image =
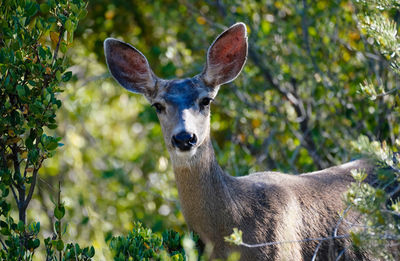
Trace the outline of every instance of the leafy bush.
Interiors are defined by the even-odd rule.
[[[172,230],[165,230],[160,237],[160,234],[153,233],[151,229],[142,227],[142,223],[136,222],[131,232],[126,236],[113,237],[109,244],[114,256],[114,260],[118,261],[131,260],[166,260],[181,261],[185,260],[185,250],[181,244],[183,237],[178,233]]]
[[[1,243],[0,254],[0,260],[31,260],[40,244],[39,236],[40,228],[40,222],[26,223],[26,212],[35,190],[38,177],[38,172],[44,161],[54,155],[57,148],[63,145],[58,142],[62,139],[52,134],[50,130],[57,129],[56,113],[61,106],[61,102],[57,97],[57,93],[62,92],[62,84],[70,80],[73,72],[66,71],[67,65],[65,54],[73,39],[73,35],[79,20],[86,15],[86,2],[79,0],[44,1],[40,3],[28,0],[4,0],[0,6],[0,98],[1,102],[0,111],[0,158],[0,208]],[[55,237],[46,239],[44,243],[48,260],[89,260],[94,254],[94,248],[80,249],[79,245],[67,244],[65,247],[62,237],[61,220],[65,214],[65,210],[59,195],[54,212],[55,220]],[[11,194],[18,209],[19,221],[15,221],[12,215],[9,193]]]
[[[400,241],[400,184],[400,138],[395,139],[395,144],[389,145],[387,141],[372,141],[366,136],[361,135],[357,140],[351,142],[353,149],[359,154],[374,160],[378,167],[377,179],[373,186],[362,182],[368,177],[362,169],[352,171],[356,182],[352,186],[346,196],[346,201],[352,208],[361,213],[362,226],[356,226],[351,236],[355,245],[370,250],[378,259],[393,260],[398,260],[400,256],[398,245]],[[391,69],[396,75],[400,77],[400,41],[398,35],[399,25],[393,17],[393,13],[400,12],[400,4],[396,1],[390,1],[363,0],[357,1],[357,6],[360,10],[358,14],[359,26],[370,40],[372,46],[379,51],[385,61],[389,64]],[[374,101],[391,105],[391,112],[400,115],[400,99],[398,94],[399,86],[391,90],[385,90],[384,83],[373,84],[370,79],[366,79],[364,83],[360,85],[360,92]]]
[[[400,204],[399,200],[400,192],[400,188],[399,184],[400,178],[400,154],[394,152],[387,146],[385,142],[381,143],[376,141],[371,142],[366,136],[361,136],[358,140],[353,142],[354,149],[359,153],[375,161],[378,167],[377,174],[377,180],[371,185],[363,182],[368,176],[362,169],[353,171],[354,182],[346,195],[346,200],[351,209],[360,212],[361,225],[355,225],[351,235],[354,245],[369,250],[378,258],[388,260],[397,260],[400,256],[400,250],[396,247],[400,240]]]

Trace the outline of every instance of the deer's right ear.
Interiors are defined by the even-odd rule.
[[[124,42],[111,38],[107,38],[104,42],[104,48],[107,65],[112,75],[118,82],[118,83],[131,92],[143,94],[146,96],[151,97],[155,90],[157,78],[152,71],[146,58],[142,53],[132,46]]]

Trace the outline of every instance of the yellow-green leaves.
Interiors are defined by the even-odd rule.
[[[241,245],[243,243],[243,239],[242,238],[243,232],[237,228],[233,228],[233,233],[229,236],[224,237],[224,240],[227,242],[237,245]]]
[[[358,182],[363,182],[367,177],[367,172],[366,174],[365,170],[358,170],[354,169],[350,171],[352,172],[351,173],[354,179]]]

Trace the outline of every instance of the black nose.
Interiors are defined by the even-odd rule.
[[[193,134],[186,132],[183,131],[173,136],[172,139],[172,145],[176,147],[183,151],[187,151],[191,149],[196,143],[197,142],[197,138],[195,134]]]

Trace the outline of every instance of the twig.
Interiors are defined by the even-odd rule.
[[[12,192],[15,200],[16,200],[17,205],[19,205],[19,200],[17,195],[16,194],[13,184],[11,182],[10,187]]]
[[[13,156],[14,174],[15,174],[19,177],[21,177],[20,169],[20,165],[18,159],[18,154],[17,145],[15,144],[12,145],[14,146],[10,146],[11,150],[12,150]]]
[[[394,215],[398,217],[400,217],[400,213],[394,211],[388,210],[381,210],[382,212],[387,213]]]
[[[24,202],[24,207],[26,208],[28,205],[33,195],[33,194],[35,187],[36,184],[38,171],[42,164],[43,160],[43,158],[42,158],[38,166],[39,167],[34,168],[34,169],[32,177],[32,181],[31,186],[30,186],[28,195],[25,201]]]
[[[55,62],[57,58],[60,44],[65,31],[64,27],[62,25],[59,32],[59,37],[56,47],[55,51],[54,51],[52,63],[54,65]]]
[[[56,189],[54,188],[53,187],[53,186],[44,179],[39,176],[38,175],[38,180],[45,184],[52,192],[52,193],[56,193]]]
[[[315,261],[315,259],[319,250],[320,247],[323,241],[320,241],[317,246],[315,250],[312,258],[311,261]]]
[[[389,193],[389,196],[392,197],[400,191],[400,185],[398,185],[394,190]]]
[[[58,188],[58,195],[57,208],[60,208],[61,202],[61,181],[59,181]],[[62,240],[62,234],[61,230],[62,228],[61,219],[59,219],[58,222],[58,239],[61,240]],[[59,260],[62,260],[63,254],[62,250],[60,251],[59,252]]]
[[[350,222],[345,219],[344,218],[343,222],[351,226],[352,227],[357,227],[367,229],[377,229],[385,227],[383,225],[373,226],[364,225]]]
[[[351,206],[349,205],[343,212],[343,213],[340,217],[334,229],[333,233],[333,237],[335,237],[337,236],[337,232],[342,221],[345,221],[344,216],[345,218],[346,213],[350,210]],[[318,245],[314,253],[313,259],[314,261],[314,257],[315,258],[319,248],[322,243],[322,240]],[[341,253],[340,253],[336,259],[337,261],[343,255],[346,249],[345,247]]]
[[[382,97],[390,94],[399,90],[400,90],[400,87],[396,87],[398,88],[394,88],[386,92],[376,95],[376,97]]]
[[[335,260],[336,261],[340,260],[340,259],[345,252],[346,250],[346,248],[344,248],[339,254]]]
[[[344,210],[342,215],[340,215],[340,217],[337,223],[333,232],[333,236],[337,236],[337,232],[340,225],[344,219],[344,217],[349,210],[350,210],[351,206],[350,205]]]
[[[53,216],[52,212],[48,207],[44,199],[43,189],[41,188],[39,180],[40,181],[42,180],[40,176],[38,176],[38,181],[37,186],[38,186],[37,190],[37,194],[39,198],[40,203],[41,201],[41,206],[44,212],[45,212],[50,224],[52,224],[53,220]]]
[[[1,245],[2,243],[3,248],[7,253],[8,251],[8,250],[5,244],[2,239],[0,239]]]
[[[341,235],[335,236],[320,238],[308,238],[300,240],[291,240],[285,241],[271,242],[256,244],[248,244],[243,242],[238,245],[241,245],[250,248],[252,248],[268,246],[283,244],[294,243],[301,243],[315,241],[324,241],[328,240],[337,239],[349,238],[350,236],[350,234],[345,234]]]

